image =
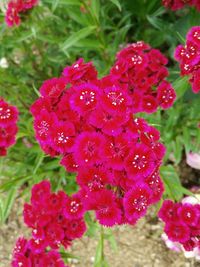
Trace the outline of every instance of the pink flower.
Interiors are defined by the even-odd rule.
[[[12,125],[16,123],[18,119],[18,111],[16,107],[9,104],[2,99],[0,97],[0,127],[6,127]]]
[[[56,99],[65,91],[66,87],[66,81],[62,78],[53,78],[48,80],[47,80],[43,82],[42,86],[40,88],[40,92],[43,97],[48,96],[51,98],[56,98]]]
[[[49,246],[50,246],[55,249],[58,248],[58,247],[63,239],[64,239],[65,234],[64,233],[64,229],[59,224],[51,223],[53,222],[49,223],[45,229],[45,239]]]
[[[200,89],[199,88],[199,76],[200,70],[199,72],[200,54],[200,42],[199,38],[200,34],[200,26],[196,26],[191,28],[187,34],[186,38],[186,44],[185,46],[181,45],[178,46],[175,51],[175,59],[179,62],[182,76],[183,75],[189,75],[190,78],[189,81],[191,83],[193,92],[198,93]]]
[[[74,84],[77,84],[81,82],[87,82],[98,79],[97,78],[97,72],[92,63],[93,62],[84,63],[84,60],[81,58],[75,62],[72,66],[66,67],[63,71],[63,76],[66,78],[67,82]]]
[[[16,136],[18,129],[17,125],[18,115],[18,111],[16,107],[11,105],[6,102],[0,97],[0,156],[6,156],[8,147],[9,147],[15,144],[16,140]]]
[[[129,143],[127,139],[122,135],[116,136],[118,137],[108,139],[108,140],[103,148],[103,153],[105,157],[107,164],[112,168],[118,170],[122,170],[124,167],[124,160],[127,156],[130,150]]]
[[[37,118],[38,114],[42,113],[42,111],[44,111],[48,113],[51,113],[49,112],[53,111],[52,104],[50,98],[51,97],[44,97],[46,98],[41,97],[37,99],[32,105],[30,109],[30,112],[35,116],[33,117]]]
[[[72,123],[68,122],[53,122],[55,123],[51,132],[51,143],[53,148],[57,151],[62,154],[71,152],[74,144],[75,131],[74,126]]]
[[[32,267],[30,260],[31,259],[29,259],[23,255],[20,255],[20,254],[16,256],[15,257],[12,261],[12,267],[18,267],[19,265],[20,262],[20,267]]]
[[[176,94],[170,83],[166,82],[168,81],[163,81],[158,87],[158,91],[157,98],[158,102],[162,108],[166,109],[172,106],[176,98]]]
[[[146,177],[151,174],[154,170],[155,169],[154,156],[150,148],[145,145],[139,143],[134,146],[133,151],[130,151],[129,155],[126,157],[125,162],[125,168],[128,174],[129,178],[137,179],[140,176]]]
[[[29,225],[28,226],[33,228],[34,226],[35,228],[37,217],[36,212],[33,207],[32,205],[25,203],[23,213],[24,220],[25,224]]]
[[[64,213],[67,219],[78,219],[82,218],[85,212],[83,204],[81,199],[79,195],[77,194],[76,194],[71,197],[68,197],[66,201]]]
[[[81,238],[86,231],[86,226],[85,222],[81,219],[77,220],[78,219],[74,220],[68,220],[66,225],[65,234],[69,239],[72,239]]]
[[[178,208],[180,205],[173,203],[173,201],[169,200],[165,200],[163,203],[161,208],[158,214],[159,218],[160,218],[166,223],[170,222],[174,223],[178,221],[178,216],[177,212]]]
[[[83,115],[87,112],[91,111],[96,107],[98,96],[98,90],[99,90],[97,86],[91,83],[85,83],[80,85],[72,87],[71,90],[73,93],[70,98],[70,105],[72,109],[78,112],[82,115]]]
[[[110,227],[120,222],[121,216],[121,211],[118,206],[114,195],[112,192],[105,189],[99,191],[91,193],[86,203],[87,203],[88,209],[96,210],[95,211],[97,220],[103,225],[106,226]]]
[[[51,112],[52,113],[48,113],[46,110],[42,110],[40,114],[39,113],[35,119],[34,124],[34,128],[36,136],[36,138],[39,142],[47,144],[51,143],[50,142],[50,130],[51,128],[54,124],[56,117],[55,113]]]
[[[192,82],[192,90],[194,93],[198,93],[200,90],[200,77],[199,79],[200,75],[200,69],[199,69],[193,73],[193,79],[191,80]]]
[[[8,3],[5,19],[5,21],[8,27],[19,26],[21,22],[20,15],[21,13],[26,11],[27,10],[32,8],[36,5],[38,4],[38,0],[10,0]]]
[[[39,253],[43,252],[45,248],[46,248],[48,243],[47,244],[46,240],[38,239],[33,239],[33,238],[29,240],[29,250],[30,248],[33,252],[34,250],[34,253]]]
[[[105,141],[104,136],[98,133],[82,132],[76,139],[75,145],[74,148],[74,157],[76,161],[79,165],[84,165],[82,164],[90,165],[101,162],[102,161],[100,148],[105,145]]]
[[[171,241],[165,233],[163,233],[161,237],[162,239],[165,243],[167,247],[174,251],[179,252],[181,251],[181,245],[177,242],[175,242]]]
[[[62,159],[60,163],[62,165],[63,165],[68,172],[76,172],[78,168],[78,164],[76,162],[72,153],[68,153],[70,154],[65,155]]]
[[[133,187],[125,194],[124,199],[123,205],[124,205],[125,214],[128,220],[136,220],[145,215],[148,207],[150,205],[151,199],[151,191],[147,185],[143,183],[139,184],[138,184]]]
[[[109,88],[105,88],[104,91],[101,96],[100,99],[101,104],[108,112],[120,114],[120,112],[125,113],[126,113],[126,111],[130,105],[131,104],[131,100],[126,91],[121,88],[117,86],[113,85],[113,86]]]
[[[172,9],[174,11],[178,10],[184,7],[185,4],[186,6],[187,2],[190,3],[191,1],[191,0],[184,2],[186,1],[180,0],[162,0],[163,5],[168,8]]]
[[[122,131],[122,126],[127,122],[128,118],[128,116],[119,114],[114,114],[105,110],[100,107],[94,111],[90,114],[89,121],[91,124],[97,128],[102,130],[105,134],[114,136],[119,135]]]
[[[23,237],[19,237],[16,242],[14,249],[13,248],[13,253],[14,255],[19,254],[25,254],[26,251],[28,247],[28,243],[26,239]]]
[[[151,203],[155,203],[159,201],[161,198],[163,194],[164,190],[164,186],[162,181],[158,173],[155,170],[155,172],[145,179],[145,182],[149,187],[152,191],[151,199]]]
[[[181,224],[171,223],[169,223],[165,225],[165,231],[171,241],[183,243],[189,240],[190,236],[190,230],[188,226]]]
[[[10,1],[8,4],[7,10],[6,12],[5,21],[8,27],[12,27],[16,25],[17,27],[21,22],[21,20],[19,16],[19,12],[21,11],[22,6],[22,2],[18,0],[19,1]]]
[[[47,253],[46,254],[43,258],[41,267],[42,266],[49,267],[53,266],[51,267],[68,267],[66,266],[65,266],[64,262],[61,260],[60,255],[57,251],[51,251]]]
[[[189,166],[196,169],[200,169],[200,154],[191,152],[190,152],[186,154],[186,161]]]
[[[142,102],[142,108],[145,112],[150,113],[152,113],[156,111],[158,106],[157,100],[152,96],[148,95],[149,96],[144,96]]]
[[[195,26],[193,27],[192,27],[190,31],[188,33],[186,37],[187,38],[187,42],[193,43],[197,45],[199,49],[200,47],[200,26]]]
[[[76,179],[77,179],[77,182],[80,186],[85,188],[85,187],[90,191],[96,191],[100,190],[105,187],[105,185],[110,183],[110,178],[105,168],[99,167],[95,167],[85,168],[84,167],[80,169]]]
[[[179,217],[182,221],[188,225],[195,226],[196,226],[199,220],[200,216],[200,210],[199,210],[194,206],[192,204],[186,203],[185,204],[180,207],[179,206],[178,213]]]
[[[32,191],[31,200],[31,204],[36,207],[39,206],[41,207],[41,203],[43,205],[49,199],[50,195],[50,188],[51,190],[50,183],[47,181],[42,181],[41,183],[37,184],[33,187],[31,193]]]
[[[30,9],[37,5],[39,1],[40,0],[22,0],[23,4],[23,9]]]

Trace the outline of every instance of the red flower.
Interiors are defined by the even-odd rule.
[[[60,163],[62,165],[63,165],[68,172],[76,172],[78,168],[78,164],[76,162],[72,153],[70,154],[68,154],[63,157]]]
[[[78,84],[82,82],[86,82],[94,80],[98,79],[97,78],[97,72],[92,63],[93,62],[84,63],[84,60],[81,58],[78,60],[71,66],[66,67],[63,71],[63,76],[66,78],[67,82],[74,84]]]
[[[171,241],[177,242],[184,243],[189,240],[190,236],[190,230],[188,226],[187,225],[171,223],[169,223],[165,225],[165,231]]]
[[[69,122],[59,122],[55,123],[54,121],[55,124],[51,132],[51,142],[52,146],[54,149],[62,154],[67,153],[72,151],[72,147],[74,144],[75,129],[73,124]]]
[[[105,140],[103,136],[103,135],[94,132],[82,132],[76,139],[76,140],[74,148],[74,157],[76,161],[80,166],[86,164],[86,165],[90,165],[101,162],[102,161],[100,148],[105,145]]]
[[[152,113],[156,111],[158,106],[157,100],[152,96],[148,95],[150,96],[144,96],[142,102],[142,108],[145,112],[150,113]]]
[[[128,92],[119,87],[114,85],[113,86],[109,88],[105,88],[100,98],[100,102],[101,104],[108,112],[120,114],[120,112],[125,113],[126,113],[127,110],[131,103],[131,100],[127,93]]]
[[[90,191],[96,191],[100,190],[105,187],[105,185],[110,183],[110,178],[105,168],[97,167],[99,168],[94,167],[88,168],[84,167],[80,169],[78,174],[77,177],[77,182],[81,187],[85,187]]]
[[[177,211],[180,206],[179,204],[172,203],[174,202],[170,200],[165,200],[163,203],[161,208],[158,214],[159,218],[160,218],[166,223],[171,222],[169,223],[174,223],[179,221],[178,215]]]
[[[166,82],[168,81],[163,81],[158,87],[157,94],[157,98],[158,102],[162,108],[166,109],[172,106],[176,98],[176,94],[170,83]]]
[[[83,204],[81,199],[77,194],[70,197],[68,197],[66,201],[64,213],[67,219],[78,219],[82,218],[85,212]]]
[[[77,220],[68,220],[65,226],[66,227],[65,231],[65,235],[66,235],[68,239],[72,239],[81,238],[86,231],[86,226],[85,222],[81,219]]]
[[[102,225],[111,227],[119,222],[121,218],[121,211],[118,206],[114,195],[112,192],[105,189],[99,191],[91,193],[86,201],[86,204],[89,210],[90,209],[95,210],[97,220],[102,224]]]
[[[131,151],[125,160],[125,168],[128,174],[129,178],[137,179],[139,177],[144,176],[142,177],[146,177],[149,175],[154,171],[155,167],[155,162],[154,164],[155,157],[150,148],[143,144],[138,143],[133,147],[133,151]]]
[[[70,100],[70,105],[72,109],[78,112],[82,115],[83,115],[87,112],[92,111],[95,107],[97,103],[97,99],[98,95],[97,96],[98,89],[99,88],[95,85],[91,83],[86,83],[79,85],[75,86],[70,89],[73,93],[72,92],[69,102]]]
[[[64,231],[60,225],[58,224],[54,224],[51,222],[45,229],[45,239],[50,247],[57,249],[64,237]]]
[[[55,121],[56,117],[56,116],[53,112],[49,113],[45,110],[42,110],[41,112],[36,118],[34,122],[34,128],[36,136],[36,138],[39,142],[47,144],[51,143],[50,142],[50,130]]]
[[[124,115],[126,116],[119,114],[114,114],[105,110],[100,107],[99,108],[92,112],[89,118],[89,122],[94,126],[97,128],[102,130],[104,134],[116,136],[122,132],[122,126],[127,122],[128,118],[127,114]]]
[[[136,220],[145,215],[148,207],[150,205],[151,201],[151,191],[148,186],[142,183],[136,185],[126,193],[124,197],[124,207],[126,218],[129,220]]]
[[[5,21],[8,27],[12,27],[16,25],[17,27],[21,22],[21,20],[19,16],[19,12],[21,11],[22,6],[22,2],[20,1],[10,1],[8,4],[7,10],[6,12]]]
[[[2,99],[0,97],[0,127],[6,127],[12,125],[16,123],[18,119],[18,111],[16,107],[10,105]]]
[[[128,140],[122,135],[116,136],[118,137],[108,139],[104,147],[103,148],[103,153],[104,155],[108,166],[117,170],[122,170],[124,167],[124,160],[127,156],[130,150],[130,145]]]
[[[152,191],[151,199],[151,203],[157,203],[161,198],[163,194],[164,190],[164,186],[162,180],[160,178],[159,174],[156,172],[154,172],[154,173],[145,179],[145,182],[149,187]]]
[[[182,222],[188,225],[192,226],[196,226],[200,217],[200,212],[194,205],[187,203],[186,203],[179,207],[178,212],[179,217]]]
[[[41,95],[45,97],[45,96],[49,96],[51,98],[59,98],[60,95],[65,91],[66,87],[66,81],[62,78],[53,78],[48,80],[47,80],[43,82],[42,86],[40,87],[40,91]]]
[[[37,184],[33,187],[31,193],[32,191],[31,200],[31,204],[36,207],[41,207],[41,205],[44,205],[49,198],[50,196],[50,188],[51,190],[50,183],[47,181],[42,181],[41,183]]]

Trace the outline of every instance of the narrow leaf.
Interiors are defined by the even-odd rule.
[[[94,31],[96,27],[94,26],[88,26],[90,27],[86,27],[77,32],[73,33],[61,46],[62,51],[63,50],[66,50],[77,43],[80,40],[87,37],[88,36]]]
[[[109,0],[118,7],[119,11],[121,11],[122,10],[120,2],[117,0]]]

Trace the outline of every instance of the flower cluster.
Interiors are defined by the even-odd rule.
[[[186,6],[193,6],[198,10],[200,11],[200,1],[198,0],[162,0],[162,3],[165,7],[170,9],[174,11],[184,8]]]
[[[196,26],[191,28],[189,32],[187,34],[186,43],[185,47],[184,45],[178,45],[175,51],[175,59],[180,63],[181,75],[187,75],[190,77],[189,82],[191,83],[193,92],[197,94],[200,90],[200,78],[199,80],[200,72],[200,26]]]
[[[22,237],[17,240],[13,253],[12,266],[13,267],[36,267],[40,266],[51,267],[67,267],[62,260],[59,252],[55,250],[45,251],[38,251],[35,249],[33,249],[33,241],[31,240],[26,240],[26,239]]]
[[[16,124],[18,119],[18,111],[16,107],[11,105],[6,102],[0,97],[0,156],[5,156],[7,152],[7,148],[11,146],[16,142],[15,137],[18,129]]]
[[[62,244],[66,248],[69,247],[74,239],[82,237],[86,230],[86,226],[83,217],[85,210],[79,194],[75,194],[70,197],[66,195],[62,190],[57,193],[51,192],[50,184],[47,180],[35,185],[32,189],[31,204],[26,203],[24,206],[24,221],[28,227],[32,228],[32,238],[28,241],[20,238],[17,242],[16,247],[23,248],[20,250],[14,250],[13,261],[13,267],[23,266],[25,267],[48,266],[64,267],[64,264],[60,261],[60,257],[57,251]],[[37,265],[40,260],[42,264],[45,260],[49,264]],[[47,253],[45,249],[49,247],[53,250]],[[19,265],[19,262],[23,262],[24,265]],[[31,261],[30,265],[24,264]],[[53,265],[50,265],[51,261]]]
[[[62,155],[61,163],[68,172],[77,172],[77,182],[80,187],[79,194],[84,202],[85,210],[95,210],[97,221],[106,226],[112,226],[116,224],[126,223],[133,224],[146,213],[148,206],[158,201],[163,193],[163,185],[159,175],[159,168],[165,152],[164,146],[159,142],[160,136],[159,132],[142,118],[133,118],[133,109],[135,105],[135,112],[142,110],[134,104],[134,97],[128,79],[135,78],[129,74],[126,78],[126,82],[122,83],[122,78],[113,74],[108,75],[100,80],[97,79],[97,72],[92,63],[85,63],[81,58],[71,66],[65,68],[61,77],[48,80],[44,82],[40,89],[41,97],[32,105],[31,110],[34,117],[34,127],[37,139],[44,151],[52,156]],[[171,100],[171,89],[163,88],[163,82],[160,86],[160,97],[155,97],[162,100],[167,106]],[[151,63],[160,66],[159,62]]]
[[[140,41],[129,45],[118,53],[116,62],[112,68],[110,73],[113,80],[118,80],[121,85],[124,85],[124,90],[127,89],[131,100],[132,110],[135,114],[135,112],[142,112],[151,113],[156,111],[159,106],[166,109],[172,106],[175,100],[176,96],[175,92],[170,83],[165,80],[168,75],[168,71],[166,67],[168,60],[160,51],[156,49],[152,49],[149,45],[145,43]]]
[[[174,203],[173,201],[169,200],[165,200],[160,210],[158,215],[165,223],[165,228],[164,230],[166,235],[165,239],[175,243],[176,244],[171,243],[169,245],[173,245],[172,248],[177,247],[178,243],[180,248],[184,251],[196,251],[200,252],[200,204],[195,201],[189,201],[189,198],[185,198],[182,202],[178,203]]]
[[[9,1],[7,8],[5,19],[6,24],[10,27],[12,27],[15,25],[17,26],[21,24],[20,14],[27,11],[27,10],[31,9],[38,4],[38,0],[13,0]]]

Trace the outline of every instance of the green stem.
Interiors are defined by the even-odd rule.
[[[101,242],[100,240],[101,244],[101,261],[103,264],[104,260],[104,229],[102,225],[101,224],[100,238]]]

